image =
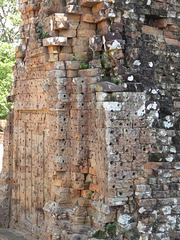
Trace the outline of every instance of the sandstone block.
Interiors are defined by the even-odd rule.
[[[79,205],[85,207],[91,206],[92,200],[83,198],[79,198],[78,201]]]
[[[49,38],[43,39],[43,46],[65,46],[67,45],[67,38],[65,37],[51,37]]]
[[[83,14],[82,17],[82,21],[88,23],[94,23],[94,19],[92,14]]]
[[[81,7],[77,5],[67,5],[66,8],[66,13],[75,14],[81,15],[82,14]]]
[[[92,7],[97,4],[103,1],[101,0],[81,0],[80,3],[81,6]]]

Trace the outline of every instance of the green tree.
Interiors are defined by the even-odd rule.
[[[1,42],[0,45],[0,119],[5,119],[7,118],[7,114],[12,105],[12,103],[8,103],[7,100],[7,98],[11,89],[13,80],[12,68],[15,62],[15,53],[13,45],[9,43],[5,43]]]
[[[20,18],[20,14],[18,8],[18,0],[0,0],[0,40],[3,42],[13,43],[19,39],[18,26],[19,26]]]
[[[12,68],[15,62],[15,56],[14,58],[15,53],[14,49],[15,47],[15,43],[18,42],[19,36],[19,28],[18,28],[20,20],[20,14],[18,10],[18,0],[0,0],[0,119],[5,119],[7,118],[7,114],[12,105],[12,103],[7,103],[7,98],[11,89],[13,80]]]

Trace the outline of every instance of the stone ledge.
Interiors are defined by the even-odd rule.
[[[45,47],[52,46],[67,46],[67,38],[65,37],[51,37],[49,38],[43,39],[43,46],[47,46]]]
[[[116,84],[106,81],[108,82],[98,82],[100,83],[96,84],[96,88],[95,88],[97,92],[120,92],[124,91],[124,88],[121,86],[117,86]]]

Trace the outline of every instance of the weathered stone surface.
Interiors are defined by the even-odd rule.
[[[27,233],[22,233],[21,231],[21,233],[17,231],[12,231],[8,229],[0,229],[0,239],[3,240],[13,240],[11,239],[16,240],[32,240],[31,236],[28,235],[27,237]]]
[[[47,47],[48,46],[62,46],[67,45],[67,38],[63,37],[51,37],[49,38],[43,39],[43,46]]]
[[[105,92],[119,92],[123,91],[123,87],[122,86],[118,86],[115,84],[111,82],[99,82],[96,86],[96,91],[98,92],[102,92],[100,91]]]
[[[22,19],[20,30],[22,40],[20,46],[16,48],[16,65],[14,69],[14,86],[9,100],[14,101],[14,110],[10,113],[4,137],[4,155],[0,186],[0,227],[8,226],[28,230],[35,238],[50,240],[96,239],[101,235],[110,239],[179,239],[180,189],[180,166],[179,162],[180,122],[179,42],[180,38],[179,23],[179,1],[154,0],[142,1],[127,0],[117,1],[88,0],[44,1],[36,0],[32,1],[22,0],[20,4]]]

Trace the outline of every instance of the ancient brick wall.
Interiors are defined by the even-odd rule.
[[[179,91],[180,3],[175,0],[117,0],[70,0],[62,1],[54,0],[32,1],[24,0],[19,2],[22,15],[22,21],[20,26],[21,44],[16,50],[16,65],[14,69],[14,86],[11,98],[14,102],[14,110],[9,117],[6,139],[1,187],[2,197],[1,226],[8,226],[24,229],[31,232],[34,238],[63,240],[88,239],[87,237],[115,239],[179,239],[180,225],[179,156],[180,104]]]

